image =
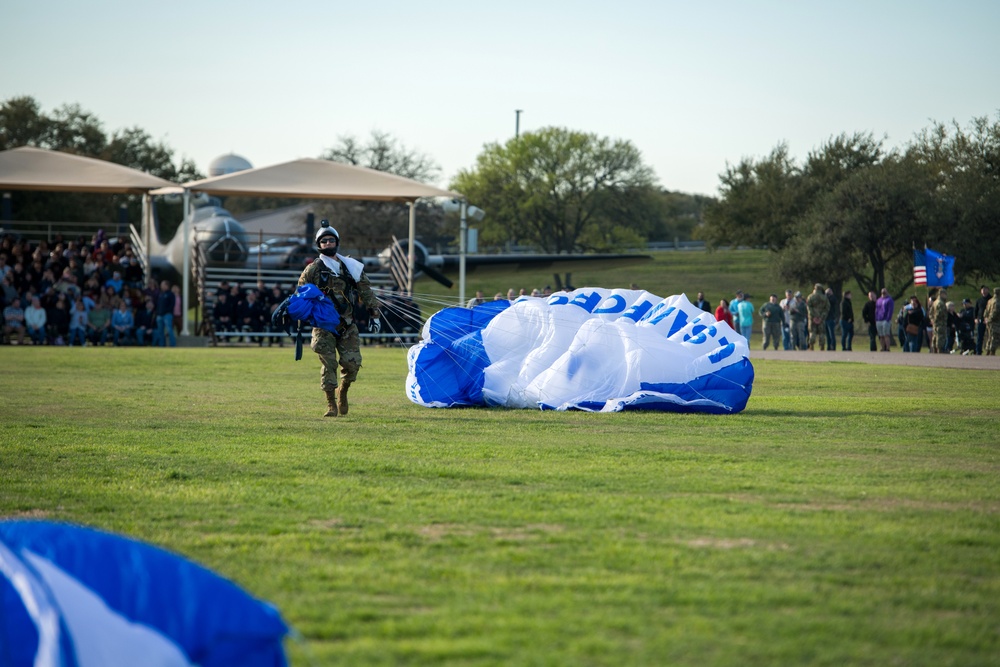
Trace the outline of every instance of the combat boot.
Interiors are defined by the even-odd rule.
[[[347,415],[349,407],[347,394],[351,384],[352,383],[342,379],[337,395],[337,408],[339,411],[340,415]]]
[[[328,409],[324,416],[325,417],[338,417],[338,411],[337,394],[336,390],[326,390],[325,392],[327,399]]]

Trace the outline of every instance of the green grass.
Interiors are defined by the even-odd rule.
[[[307,640],[288,647],[295,665],[1000,665],[1000,460],[997,449],[997,374],[983,371],[757,361],[754,391],[746,411],[736,416],[561,413],[491,409],[433,410],[411,405],[404,396],[405,351],[369,348],[348,418],[324,419],[317,361],[309,352],[296,364],[290,349],[69,349],[1,348],[0,515],[74,521],[131,535],[192,557],[274,603]]]

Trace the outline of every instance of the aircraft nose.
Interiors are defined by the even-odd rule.
[[[210,221],[199,234],[198,242],[207,260],[210,265],[242,265],[246,263],[249,255],[245,230],[237,221],[231,218],[217,218]]]

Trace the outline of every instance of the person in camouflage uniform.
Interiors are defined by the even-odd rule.
[[[928,310],[928,315],[933,327],[931,346],[931,353],[946,353],[948,344],[948,332],[947,325],[948,319],[947,296],[946,290],[942,288]]]
[[[1000,306],[997,305],[1000,300],[1000,288],[994,288],[993,293],[993,298],[989,300],[984,313],[984,321],[986,326],[985,339],[983,346],[983,354],[993,356],[1000,345]]]
[[[342,321],[336,335],[319,327],[312,327],[311,349],[319,356],[322,364],[321,387],[327,398],[328,409],[324,416],[335,417],[348,414],[348,389],[356,379],[362,363],[359,331],[354,319],[354,307],[360,303],[370,311],[369,332],[378,333],[381,329],[379,305],[361,262],[339,254],[339,233],[323,219],[315,237],[320,256],[306,267],[298,281],[298,287],[312,282],[334,303]],[[340,377],[339,386],[337,379],[338,353],[339,355]]]
[[[812,351],[817,341],[821,350],[825,352],[826,342],[825,322],[830,308],[830,302],[821,284],[816,283],[813,291],[806,300],[809,322],[809,332],[808,347]]]

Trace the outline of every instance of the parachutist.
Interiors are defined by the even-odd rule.
[[[327,399],[326,417],[344,416],[348,414],[348,390],[355,380],[361,367],[360,336],[355,320],[354,305],[360,302],[368,309],[370,316],[370,328],[376,331],[380,329],[379,303],[372,290],[362,262],[338,253],[340,241],[339,233],[324,219],[314,238],[320,254],[301,274],[297,285],[314,284],[335,303],[341,322],[335,334],[318,327],[312,329],[311,348],[319,357],[322,364],[321,385]],[[340,379],[338,384],[337,375],[338,362],[340,367]]]

